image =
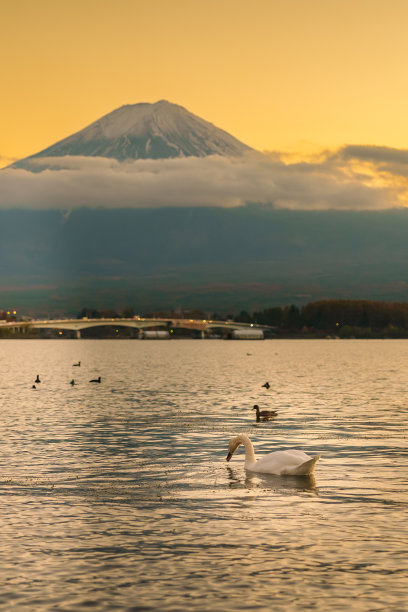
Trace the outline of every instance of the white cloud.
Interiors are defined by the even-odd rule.
[[[348,210],[393,208],[402,205],[407,187],[392,179],[401,166],[408,170],[408,151],[398,157],[393,149],[366,147],[346,147],[334,154],[328,154],[326,158],[318,163],[285,164],[274,156],[233,159],[216,156],[201,158],[194,157],[159,160],[140,160],[122,163],[112,159],[89,157],[38,158],[30,161],[38,165],[37,172],[8,168],[0,171],[0,208],[60,209],[67,210],[78,207],[135,208],[151,208],[175,206],[213,206],[232,207],[254,202],[273,205],[278,208],[322,210],[327,209]],[[52,169],[42,169],[46,163],[52,164]],[[384,175],[384,163],[391,178]]]

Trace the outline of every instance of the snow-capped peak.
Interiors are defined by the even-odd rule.
[[[120,160],[146,158],[158,159],[163,158],[191,156],[202,157],[215,154],[230,157],[242,156],[255,151],[221,129],[191,113],[181,106],[163,100],[153,103],[142,103],[122,106],[99,119],[82,130],[30,157],[15,163],[14,167],[30,167],[30,159],[43,157],[82,156],[99,156]]]

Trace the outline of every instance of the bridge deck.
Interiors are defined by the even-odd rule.
[[[79,332],[82,330],[94,327],[107,326],[118,326],[142,329],[153,327],[180,328],[201,331],[209,331],[214,329],[245,330],[257,329],[262,331],[275,329],[270,327],[256,324],[248,324],[231,321],[197,320],[191,319],[161,318],[146,318],[136,317],[132,318],[71,319],[16,321],[8,322],[0,324],[0,329],[9,328],[17,328],[30,327],[38,329],[51,329],[70,330]]]

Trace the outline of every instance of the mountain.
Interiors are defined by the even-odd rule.
[[[125,105],[104,116],[80,131],[33,155],[14,163],[13,168],[38,169],[38,160],[42,158],[72,156],[97,156],[115,159],[119,161],[142,159],[159,159],[185,157],[203,157],[211,155],[234,157],[246,155],[255,151],[223,130],[193,114],[181,106],[162,100],[155,103],[142,103],[131,105]]]
[[[229,313],[327,298],[407,300],[406,266],[408,259],[408,210],[317,211],[284,210],[256,199],[259,181],[264,180],[268,191],[276,176],[248,172],[243,184],[240,177],[243,167],[252,167],[241,156],[261,156],[263,166],[264,156],[180,106],[161,101],[156,103],[124,106],[103,117],[79,132],[32,156],[15,163],[14,168],[26,168],[29,172],[5,172],[9,193],[15,188],[21,196],[21,206],[0,206],[0,246],[1,308],[11,307],[34,313],[57,313],[74,314],[85,306],[99,309],[131,306],[136,312],[189,307]],[[233,196],[246,185],[245,206],[203,205],[203,186],[208,182],[217,194],[230,189]],[[299,172],[305,173],[305,165],[292,175],[283,164],[277,175],[277,195],[294,177],[293,194],[309,182],[298,181]],[[149,196],[152,183],[158,182],[158,203],[172,184],[175,188],[174,206],[151,206]],[[62,191],[75,194],[74,206],[54,206]],[[137,167],[153,167],[145,186],[142,180],[127,180],[132,172],[139,178]],[[68,170],[78,161],[76,172],[44,172],[42,177],[31,172],[63,167],[66,157]],[[177,200],[186,183],[196,185],[192,200]],[[174,161],[120,164],[129,160],[166,158]],[[165,182],[154,181],[163,166],[171,167]],[[99,205],[106,191],[108,200],[109,206]],[[26,207],[35,196],[41,205]],[[138,206],[124,205],[134,200],[138,195]],[[187,181],[184,169],[193,166]],[[119,160],[112,163],[91,156]],[[180,174],[174,172],[174,167],[182,167]],[[224,158],[204,158],[215,154]],[[122,196],[131,193],[126,202]],[[69,191],[73,184],[78,190]]]

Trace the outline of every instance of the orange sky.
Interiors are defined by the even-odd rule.
[[[263,150],[309,151],[346,144],[371,144],[408,148],[408,83],[406,78],[408,2],[403,0],[154,0],[4,0],[1,5],[0,37],[2,88],[0,99],[0,165],[36,152],[74,132],[123,104],[166,99],[182,105],[254,147]]]

